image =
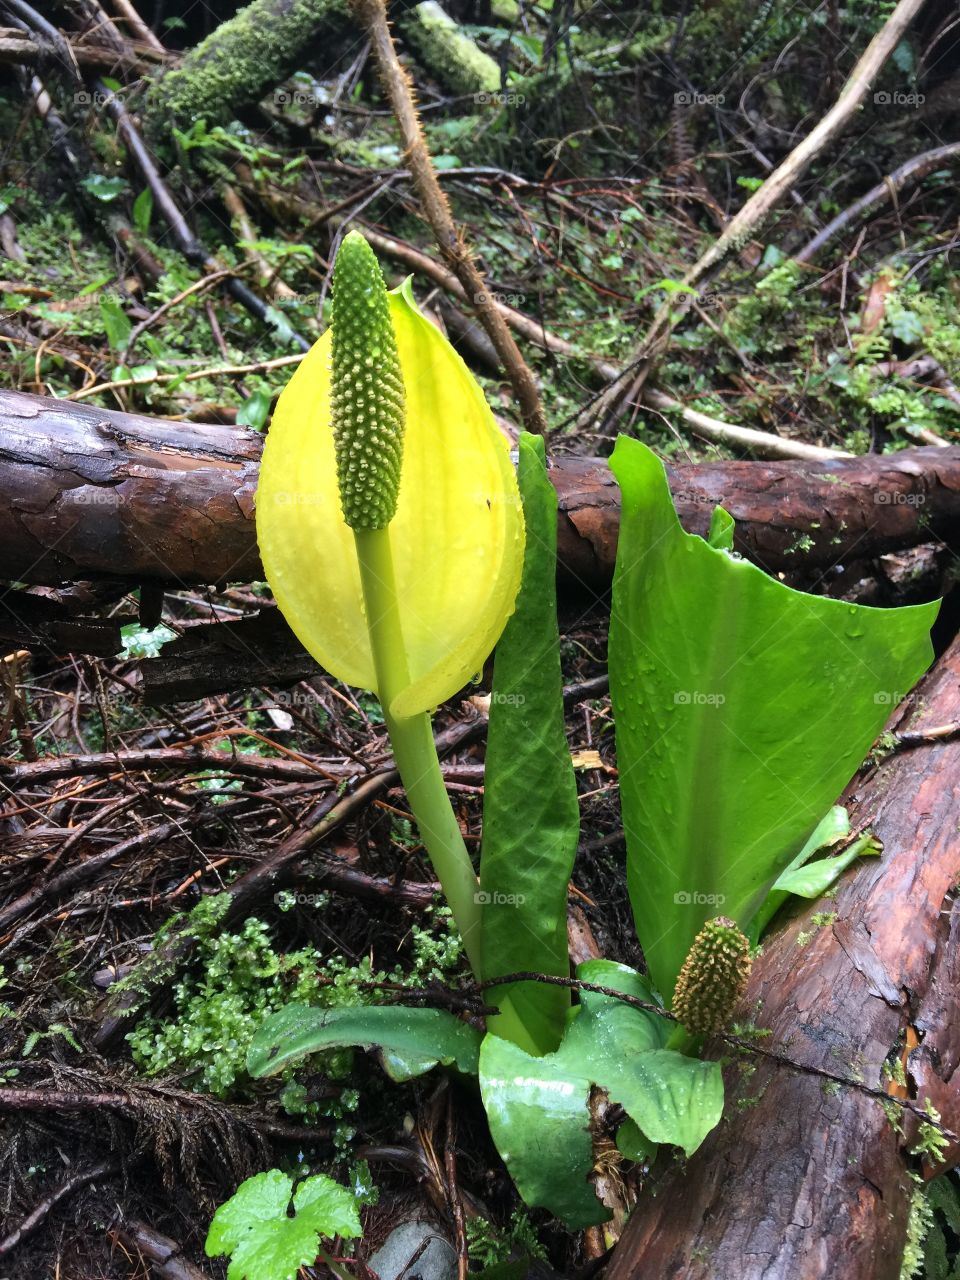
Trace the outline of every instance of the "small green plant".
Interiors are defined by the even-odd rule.
[[[294,1280],[301,1267],[314,1265],[318,1258],[336,1275],[346,1278],[351,1274],[334,1260],[320,1241],[334,1238],[357,1239],[362,1233],[357,1201],[353,1193],[323,1174],[305,1178],[294,1191],[292,1178],[276,1168],[248,1178],[214,1214],[204,1248],[208,1257],[229,1256],[228,1280]]]
[[[519,1258],[547,1261],[547,1255],[538,1238],[536,1230],[527,1213],[518,1208],[512,1215],[506,1227],[499,1228],[487,1218],[480,1216],[469,1219],[465,1224],[470,1260],[486,1269]]]

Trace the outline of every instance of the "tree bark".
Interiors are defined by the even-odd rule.
[[[883,858],[866,860],[846,874],[834,899],[819,900],[764,942],[739,1017],[769,1029],[772,1035],[756,1043],[799,1062],[887,1089],[884,1062],[902,1058],[911,1093],[922,1107],[928,1097],[954,1134],[960,1129],[960,1026],[955,982],[960,968],[960,915],[954,905],[960,862],[955,820],[960,799],[960,748],[944,735],[899,752],[855,779],[844,796],[854,822],[868,824],[884,843]],[[825,1080],[756,1058],[754,1074],[740,1074],[741,1059],[726,1071],[727,1103],[723,1121],[684,1168],[670,1161],[642,1195],[606,1273],[606,1280],[624,1280],[635,1275],[710,1280],[899,1280],[911,1190],[909,1145],[916,1139],[917,1120],[907,1113],[901,1137],[878,1102],[853,1088],[825,1086]],[[912,730],[928,731],[960,717],[960,637],[900,710]]]
[[[262,438],[257,432],[121,413],[57,399],[0,390],[0,578],[47,585],[99,577],[157,582],[172,587],[262,579],[254,526],[254,496]],[[940,539],[950,545],[960,544],[960,447],[911,449],[895,454],[816,462],[724,462],[669,465],[668,473],[680,520],[688,531],[705,535],[713,507],[721,502],[736,519],[735,550],[771,573],[817,570]],[[613,572],[619,517],[619,491],[603,458],[555,457],[550,473],[560,499],[558,561],[566,579],[597,592],[607,589]]]

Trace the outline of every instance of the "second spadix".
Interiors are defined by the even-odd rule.
[[[352,232],[343,242],[335,269],[332,328],[315,344],[279,399],[265,447],[257,496],[257,534],[266,575],[283,614],[296,635],[321,665],[344,682],[380,691],[370,641],[353,530],[388,528],[407,675],[405,687],[389,691],[384,708],[399,719],[430,709],[458,691],[483,665],[513,608],[523,561],[523,521],[509,450],[478,385],[451,345],[417,310],[408,284],[387,295],[374,254],[360,235]]]

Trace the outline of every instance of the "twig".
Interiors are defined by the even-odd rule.
[[[213,770],[255,778],[279,778],[291,781],[343,780],[343,776],[303,757],[291,760],[187,746],[120,750],[116,751],[52,757],[23,764],[0,767],[0,781],[18,790],[24,787],[79,776],[108,776],[116,773],[156,769],[196,773]]]
[[[446,1195],[454,1225],[454,1235],[457,1254],[458,1280],[467,1280],[469,1265],[469,1256],[465,1222],[463,1201],[458,1182],[456,1150],[457,1125],[452,1093],[448,1085],[446,1096],[446,1118],[444,1148],[444,1179]]]
[[[840,232],[858,221],[860,217],[879,205],[891,199],[908,185],[918,181],[939,167],[944,162],[960,157],[960,143],[952,143],[930,150],[913,157],[900,166],[834,218],[813,237],[795,256],[795,261],[808,262],[831,240]]]
[[[29,891],[5,906],[0,912],[0,930],[7,929],[28,911],[41,902],[64,893],[93,878],[98,871],[118,858],[130,853],[143,853],[168,839],[183,832],[183,825],[177,821],[170,821],[138,833],[96,854],[90,856],[49,879],[35,884]]]
[[[672,410],[679,413],[685,423],[697,434],[715,442],[746,447],[761,457],[824,461],[830,459],[855,456],[848,452],[784,438],[762,431],[725,422],[683,405],[672,397],[650,386],[643,389],[643,403],[660,411]]]
[[[145,23],[136,10],[130,0],[112,0],[112,6],[119,20],[125,21],[132,34],[137,40],[161,54],[166,54],[164,46],[149,26]]]
[[[188,261],[210,274],[222,271],[222,266],[194,235],[173,199],[140,135],[122,101],[102,83],[98,82],[98,90],[104,94],[106,106],[116,123],[125,143],[138,166],[152,194],[157,207],[169,226],[178,246]],[[253,315],[267,325],[272,325],[268,305],[234,274],[226,278],[226,287],[231,296]],[[311,344],[299,334],[291,330],[293,340],[302,352],[308,351]]]
[[[399,61],[389,28],[384,0],[354,0],[354,10],[368,33],[386,91],[398,123],[409,167],[426,216],[432,228],[442,255],[459,280],[486,329],[503,363],[517,398],[525,424],[529,430],[541,434],[545,431],[546,421],[533,374],[525,362],[501,313],[491,302],[488,289],[453,218],[449,204],[436,176],[419,120],[413,86]]]
[[[128,363],[131,350],[140,335],[171,309],[194,294],[233,274],[232,270],[223,269],[204,276],[161,305],[142,321],[132,328],[123,351],[121,363]]]
[[[180,373],[156,374],[148,378],[123,379],[102,383],[72,393],[65,399],[77,401],[85,399],[93,395],[130,386],[142,386],[173,381],[187,382],[224,376],[239,376],[254,372],[263,372],[300,363],[304,359],[305,352],[244,365],[233,365],[192,371],[186,374]]]
[[[9,1253],[39,1226],[59,1202],[68,1197],[81,1188],[102,1177],[118,1172],[121,1166],[114,1161],[104,1161],[67,1179],[33,1209],[10,1234],[0,1241],[0,1258]]]
[[[208,1280],[207,1273],[201,1271],[183,1255],[181,1245],[138,1220],[126,1219],[122,1226],[114,1225],[108,1234],[132,1253],[138,1253],[141,1258],[149,1261],[152,1273],[162,1280]]]
[[[289,301],[297,296],[294,290],[281,279],[276,278],[279,267],[273,269],[260,252],[250,246],[259,238],[246,209],[237,191],[229,183],[223,182],[221,189],[221,196],[225,207],[235,225],[241,239],[248,242],[245,251],[263,279],[262,284],[275,297]],[[305,232],[302,238],[303,243],[309,243],[309,237]]]

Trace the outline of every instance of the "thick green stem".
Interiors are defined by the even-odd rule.
[[[482,976],[481,957],[481,907],[478,882],[447,794],[436,751],[430,719],[426,713],[407,719],[395,720],[385,709],[384,714],[392,745],[395,761],[420,833],[460,932],[470,965],[478,979]]]
[[[354,530],[368,626],[380,697],[396,763],[423,841],[463,939],[466,954],[476,977],[482,976],[479,885],[448,797],[435,747],[430,719],[427,713],[396,720],[388,711],[392,699],[410,683],[400,618],[388,530]]]
[[[693,1036],[682,1024],[676,1023],[672,1029],[664,1047],[690,1056],[696,1056],[703,1037]]]

